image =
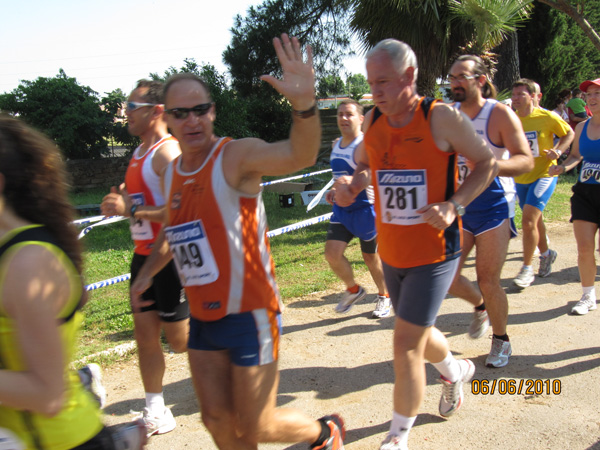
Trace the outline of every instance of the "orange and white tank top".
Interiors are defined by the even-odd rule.
[[[128,166],[125,177],[125,183],[133,204],[139,205],[160,206],[164,205],[165,201],[160,185],[160,176],[156,174],[152,166],[152,160],[157,150],[167,141],[173,141],[177,142],[177,140],[169,134],[165,136],[149,148],[144,155],[140,156],[141,148],[136,148]],[[149,220],[136,220],[130,219],[130,226],[131,233],[134,243],[134,252],[141,255],[150,255],[154,242],[161,228],[161,224],[148,221]]]
[[[375,204],[378,239],[378,250],[382,260],[392,267],[409,268],[453,259],[460,256],[461,240],[461,223],[459,218],[445,230],[438,230],[425,222],[417,210],[429,204],[448,200],[455,193],[457,176],[456,153],[443,152],[435,144],[427,117],[436,105],[435,101],[421,99],[410,123],[402,128],[391,127],[386,118],[378,109],[374,109],[373,120],[364,139],[376,195]]]
[[[204,321],[216,321],[227,315],[251,311],[262,308],[277,312],[281,310],[280,295],[275,281],[274,270],[267,233],[268,227],[261,193],[254,195],[247,195],[232,188],[227,184],[223,172],[223,148],[231,138],[220,138],[201,167],[193,173],[184,173],[181,168],[181,156],[170,163],[165,172],[165,191],[167,198],[168,224],[165,228],[165,234],[189,302],[192,317]]]

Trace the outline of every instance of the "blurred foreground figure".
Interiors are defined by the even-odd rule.
[[[10,449],[79,450],[105,449],[110,450],[141,449],[145,440],[145,432],[140,423],[112,432],[103,426],[97,402],[83,386],[78,373],[69,368],[82,318],[81,309],[87,300],[82,279],[82,259],[76,231],[72,226],[73,210],[68,202],[63,163],[59,151],[49,139],[12,117],[0,115],[0,434]]]

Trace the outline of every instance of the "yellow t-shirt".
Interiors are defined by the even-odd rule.
[[[515,177],[515,182],[522,184],[529,184],[541,178],[549,177],[548,170],[550,166],[556,164],[556,160],[548,160],[544,151],[554,148],[554,136],[562,137],[566,135],[571,129],[569,125],[555,113],[541,108],[534,108],[533,112],[526,117],[519,117],[521,121],[534,158],[534,167],[531,172]]]
[[[68,364],[72,356],[77,334],[82,321],[82,314],[78,308],[83,287],[77,270],[64,252],[53,243],[53,238],[45,228],[38,225],[31,225],[14,230],[0,240],[0,284],[4,278],[12,257],[19,248],[30,245],[40,245],[55,254],[69,275],[71,287],[71,297],[56,319],[60,321],[60,333],[66,362],[65,373],[66,386],[65,401],[62,410],[56,415],[51,417],[29,411],[19,410],[0,404],[0,427],[9,429],[24,443],[26,449],[63,450],[71,449],[85,443],[101,431],[102,425],[99,409],[83,386],[76,372],[69,369]],[[27,364],[19,346],[18,334],[12,319],[6,315],[2,307],[2,299],[0,294],[0,370],[21,371],[27,370]]]

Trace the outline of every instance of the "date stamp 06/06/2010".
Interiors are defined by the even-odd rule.
[[[494,379],[490,380],[486,379],[473,379],[471,382],[471,390],[473,395],[492,395],[496,394],[503,395],[560,395],[562,387],[560,379]]]

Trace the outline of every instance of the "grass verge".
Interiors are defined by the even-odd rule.
[[[328,222],[324,222],[272,238],[271,245],[279,287],[284,303],[294,298],[329,289],[341,283],[330,269],[323,256],[323,252]],[[128,300],[129,282],[122,282],[115,285],[106,287],[90,292],[90,300],[85,308],[86,316],[75,360],[133,340],[133,323]],[[114,224],[95,228],[83,238],[86,266],[85,273],[87,284],[128,273],[133,249],[127,221]],[[263,196],[270,229],[275,229],[330,212],[330,206],[318,206],[308,213],[298,193],[294,194],[295,207],[281,208],[279,204],[279,193],[264,192]],[[576,180],[575,175],[562,175],[559,180],[556,190],[544,213],[546,222],[569,221],[571,188]],[[368,271],[363,262],[358,241],[353,239],[345,253],[357,276],[365,275]],[[96,190],[72,195],[74,204],[98,204],[108,190]],[[521,225],[521,210],[517,207],[516,222],[519,229]],[[110,361],[110,357],[102,356],[101,361]],[[119,359],[123,355],[113,357]]]

